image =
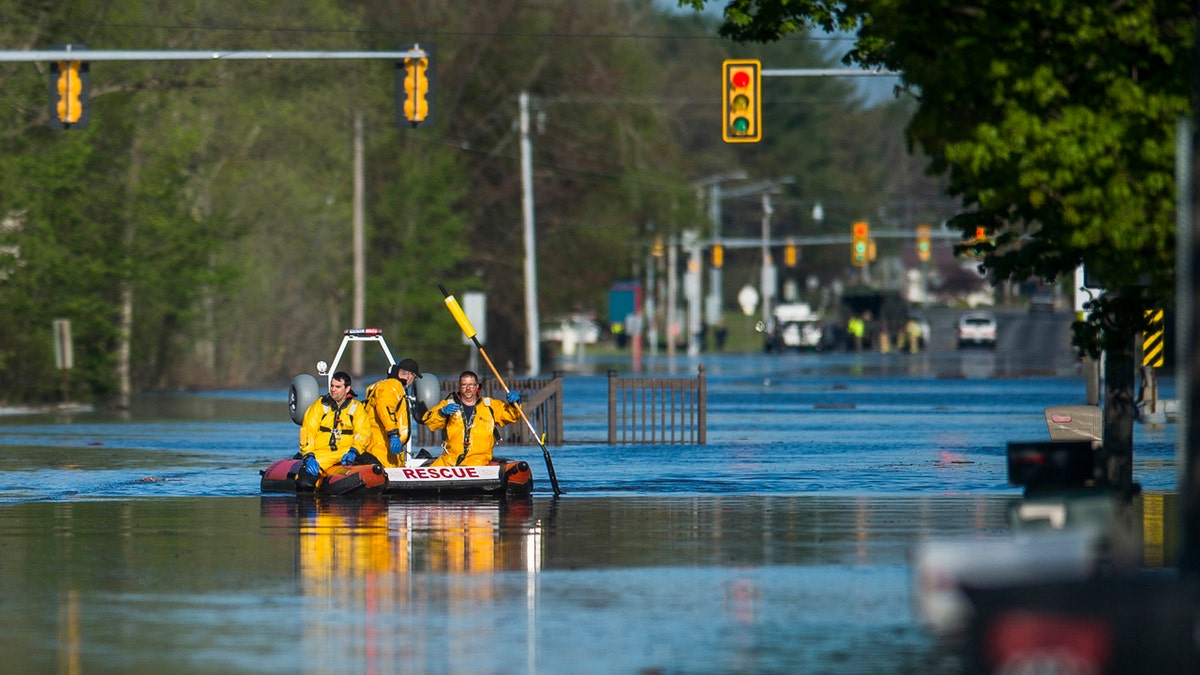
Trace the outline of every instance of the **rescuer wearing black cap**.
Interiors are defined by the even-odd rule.
[[[387,377],[367,387],[364,403],[369,411],[370,441],[365,453],[345,453],[342,464],[380,464],[386,467],[402,467],[405,463],[405,448],[411,433],[410,401],[406,391],[421,375],[418,363],[414,359],[405,358],[389,367]]]

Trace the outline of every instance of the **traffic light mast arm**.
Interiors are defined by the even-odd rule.
[[[314,51],[224,51],[217,50],[191,51],[168,50],[161,51],[71,49],[69,55],[72,60],[92,62],[119,61],[179,61],[278,60],[342,60],[385,59],[392,60],[421,57],[426,52],[422,49],[398,51],[366,52],[360,51],[346,52]],[[53,62],[62,61],[65,54],[63,50],[46,50],[24,51],[0,50],[0,62],[21,63]]]
[[[49,118],[52,127],[60,129],[81,129],[86,127],[89,119],[89,62],[121,61],[303,60],[398,59],[420,58],[428,54],[430,48],[396,51],[369,52],[291,51],[225,51],[215,50],[193,51],[164,50],[92,50],[83,45],[66,45],[62,48],[43,50],[0,50],[0,62],[13,63],[50,63],[49,101]],[[429,122],[432,116],[432,92],[427,95],[429,110],[424,121]]]

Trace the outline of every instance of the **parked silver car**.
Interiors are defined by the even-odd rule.
[[[957,347],[961,349],[967,346],[984,346],[995,350],[997,338],[997,323],[993,314],[985,312],[971,312],[960,316],[957,327]]]

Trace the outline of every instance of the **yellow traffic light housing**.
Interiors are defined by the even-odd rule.
[[[931,234],[930,227],[926,225],[919,225],[917,228],[917,251],[919,260],[923,262],[930,260],[931,256]]]
[[[425,53],[423,57],[406,58],[397,63],[398,94],[401,124],[408,123],[413,129],[423,124],[433,125],[434,101],[434,92],[433,45],[414,45],[413,50]]]
[[[723,61],[722,102],[723,137],[726,143],[758,142],[762,139],[761,116],[761,85],[762,71],[761,62],[756,59],[731,59]]]
[[[792,268],[796,267],[798,260],[798,248],[794,243],[790,242],[784,247],[784,263],[786,267]]]
[[[50,126],[55,129],[85,129],[90,118],[88,100],[90,90],[89,63],[80,61],[57,61],[50,64]]]
[[[723,245],[719,243],[715,243],[712,248],[711,259],[712,267],[718,269],[723,268],[724,258],[724,252]]]
[[[995,242],[988,237],[985,227],[977,226],[975,232],[975,236],[972,242],[971,251],[975,257],[983,257],[996,249]]]
[[[870,254],[869,233],[869,225],[864,221],[857,221],[852,226],[852,264],[856,266],[864,266],[868,264]]]

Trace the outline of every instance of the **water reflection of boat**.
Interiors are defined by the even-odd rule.
[[[320,494],[349,496],[379,494],[419,496],[491,496],[498,497],[527,496],[532,492],[533,482],[531,469],[526,461],[496,458],[487,466],[443,466],[433,467],[416,464],[397,468],[374,465],[333,466],[314,489]],[[277,460],[261,473],[261,490],[265,493],[275,492],[294,493],[303,489],[296,479],[302,469],[302,460],[297,457]]]
[[[331,575],[348,578],[370,575],[420,572],[467,573],[539,569],[541,565],[540,527],[535,523],[532,498],[516,499],[393,500],[387,498],[356,500],[263,497],[262,513],[280,526],[300,528],[299,565],[303,579],[316,579]]]

